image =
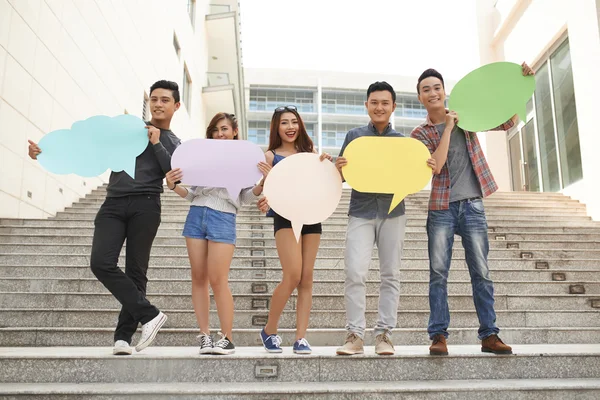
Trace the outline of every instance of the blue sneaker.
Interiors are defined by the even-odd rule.
[[[263,329],[260,334],[261,339],[264,347],[267,352],[274,353],[281,353],[282,349],[280,346],[282,341],[280,337],[276,334],[272,335],[267,335],[264,329]]]
[[[297,354],[311,354],[312,352],[311,348],[308,342],[305,338],[301,338],[294,343],[293,348],[293,352]]]

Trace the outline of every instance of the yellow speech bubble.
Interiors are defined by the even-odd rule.
[[[362,137],[352,141],[345,149],[343,156],[348,162],[342,171],[346,182],[355,190],[366,193],[385,193],[394,194],[388,213],[392,211],[408,194],[416,193],[424,188],[431,179],[432,171],[426,164],[430,157],[430,152],[424,144],[414,138],[382,137]]]
[[[322,222],[331,216],[336,209],[342,194],[342,182],[339,173],[334,165],[328,160],[320,161],[318,154],[310,153],[299,153],[288,157],[277,163],[269,173],[264,185],[264,194],[267,198],[270,206],[274,211],[286,219],[290,220],[295,237],[299,240],[303,225],[310,225]]]

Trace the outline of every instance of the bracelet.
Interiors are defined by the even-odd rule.
[[[173,187],[174,188],[168,188],[171,190],[175,190],[175,189],[177,185],[177,183],[175,183]]]

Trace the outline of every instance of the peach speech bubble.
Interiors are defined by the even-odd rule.
[[[318,153],[299,153],[288,157],[277,163],[269,173],[264,185],[264,193],[269,202],[269,206],[281,216],[291,221],[292,227],[295,237],[299,240],[303,225],[309,225],[322,222],[332,215],[336,209],[342,195],[342,182],[339,173],[334,165],[329,160],[320,161]]]
[[[409,194],[415,193],[423,189],[428,183],[432,175],[432,171],[427,165],[427,160],[431,157],[429,151],[425,145],[416,139],[400,137],[362,137],[352,141],[345,149],[343,156],[349,162],[342,170],[346,182],[355,190],[366,193],[385,193],[394,194],[388,213],[390,212]]]

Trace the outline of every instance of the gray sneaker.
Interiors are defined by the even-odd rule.
[[[390,337],[386,334],[381,334],[376,336],[376,343],[375,350],[376,354],[381,355],[394,355],[395,351],[392,343]]]
[[[337,349],[336,354],[339,355],[345,355],[364,354],[364,341],[359,336],[351,332],[347,334],[345,344]]]

